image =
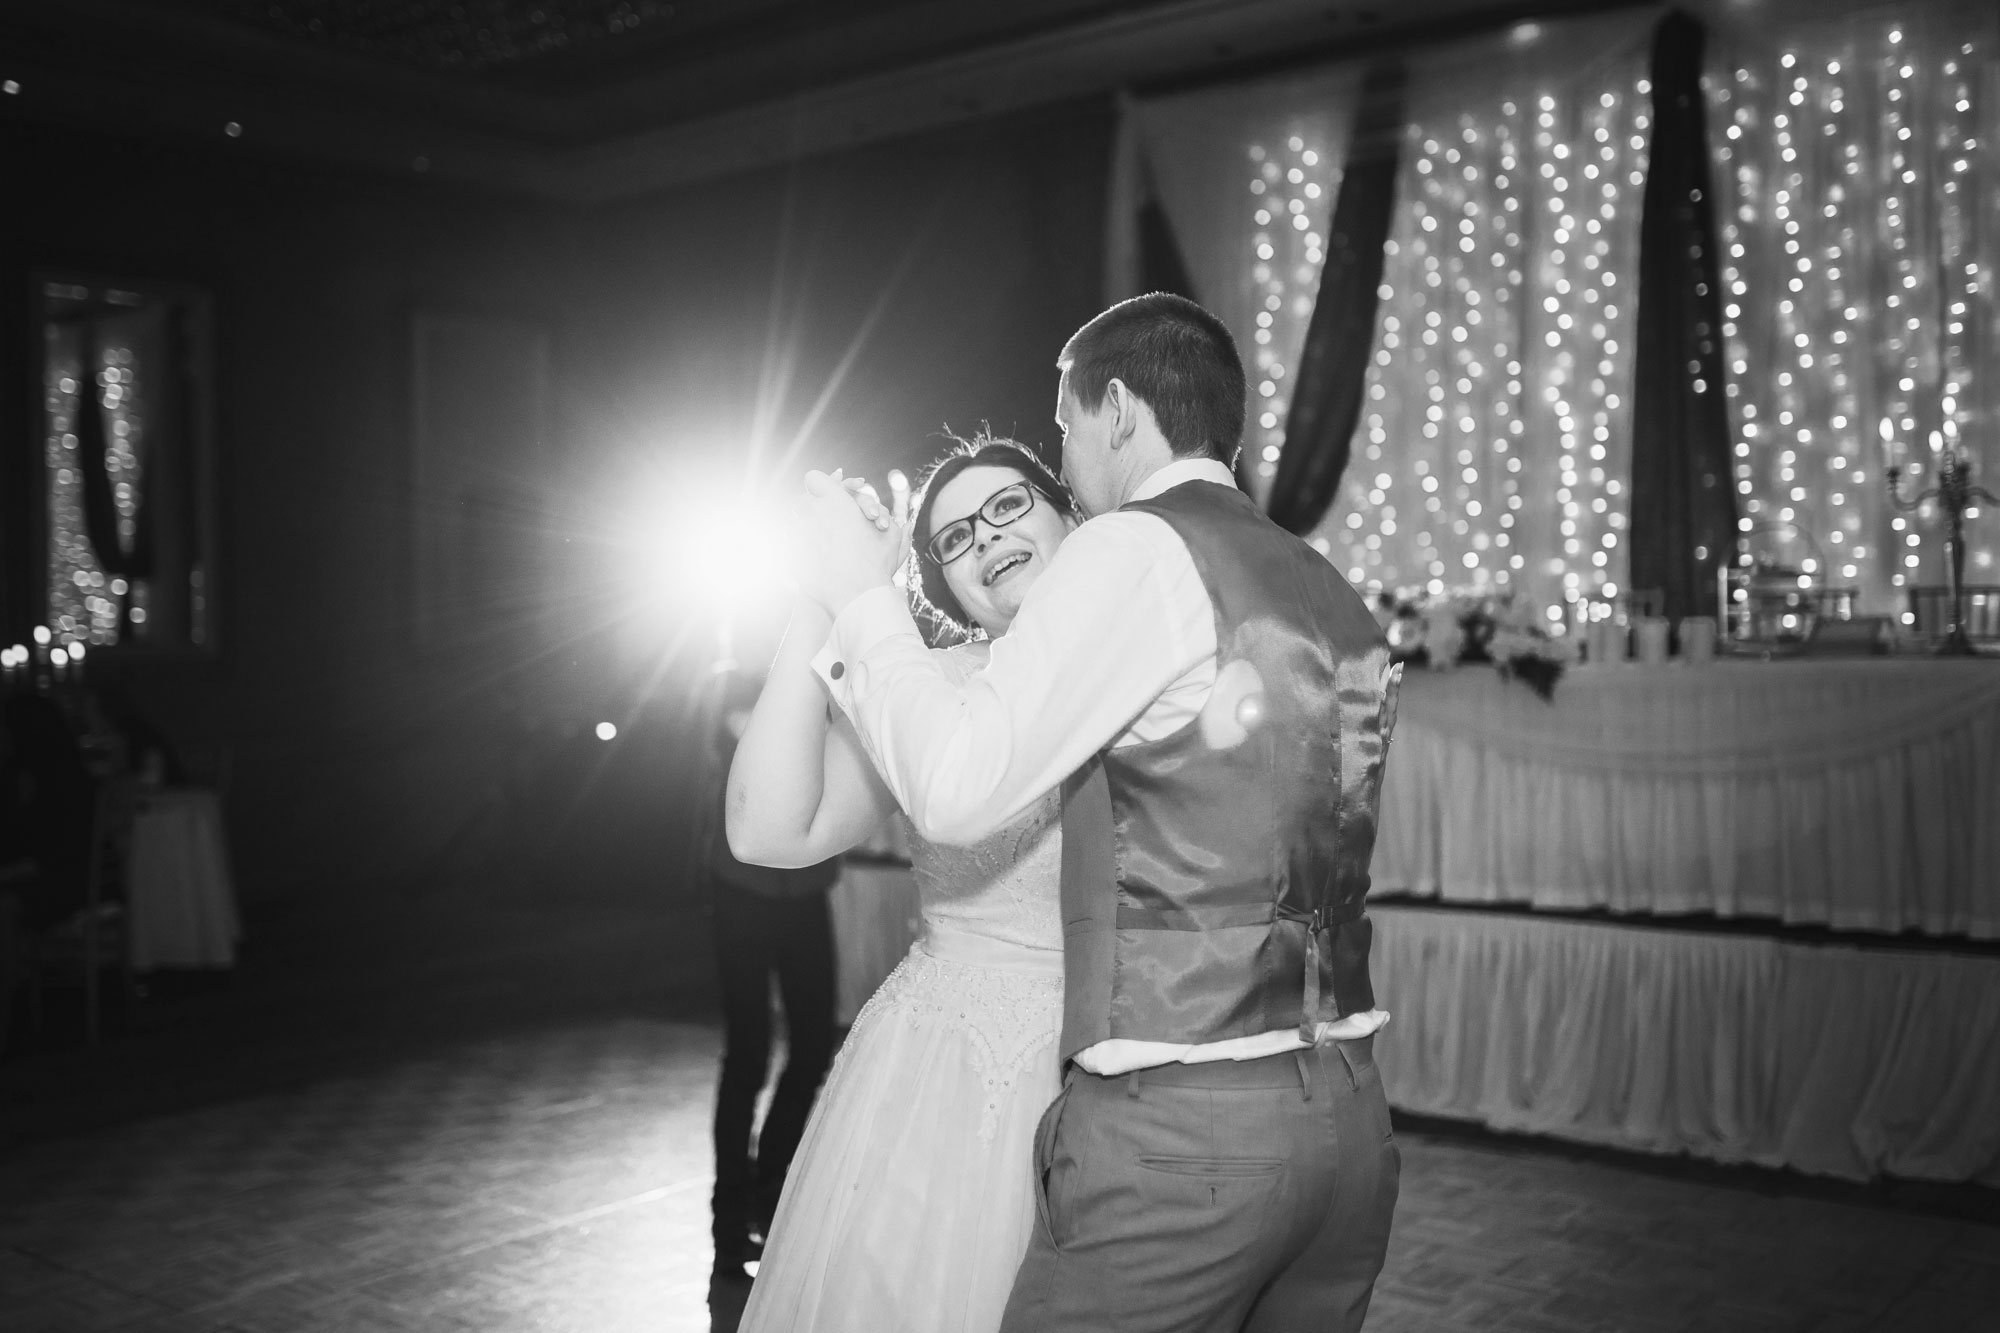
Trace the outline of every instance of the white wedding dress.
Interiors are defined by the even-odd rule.
[[[743,1333],[985,1333],[997,1329],[1034,1221],[1032,1139],[1040,1117],[1058,1091],[1057,1040],[1062,1014],[1059,793],[1051,792],[1010,825],[968,849],[910,841],[923,914],[921,937],[858,1015],[818,1099],[788,1178],[740,1328]],[[963,676],[983,662],[984,644],[942,653],[952,675]]]

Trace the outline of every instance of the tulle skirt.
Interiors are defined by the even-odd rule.
[[[981,937],[933,930],[921,939],[858,1015],[814,1110],[784,1190],[740,1329],[745,1333],[985,1333],[997,1329],[1034,1220],[1032,1141],[1039,1118],[1058,1090],[1056,1044],[1062,1009],[1061,951],[1025,948]]]

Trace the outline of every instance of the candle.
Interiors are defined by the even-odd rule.
[[[1681,620],[1680,628],[1682,657],[1687,661],[1697,663],[1711,661],[1714,655],[1717,629],[1716,623],[1705,617],[1689,616]]]
[[[1661,665],[1667,661],[1668,655],[1670,622],[1663,617],[1644,616],[1636,618],[1633,624],[1633,631],[1636,642],[1636,655],[1644,665]]]

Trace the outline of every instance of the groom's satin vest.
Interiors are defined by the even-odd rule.
[[[1310,1038],[1317,1023],[1374,1007],[1368,964],[1372,924],[1363,915],[1382,769],[1394,717],[1398,669],[1364,601],[1321,555],[1267,519],[1242,492],[1218,484],[1192,481],[1124,509],[1156,515],[1185,542],[1214,607],[1217,647],[1217,688],[1202,717],[1164,739],[1105,751],[1065,785],[1062,897],[1066,959],[1065,1058],[1109,1038],[1199,1044],[1295,1027]]]

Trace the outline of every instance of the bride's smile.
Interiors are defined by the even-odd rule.
[[[982,577],[982,583],[986,586],[991,587],[1004,576],[1011,574],[1034,558],[1033,550],[1020,549],[1002,552],[986,563]]]

